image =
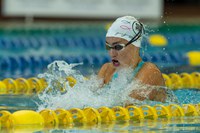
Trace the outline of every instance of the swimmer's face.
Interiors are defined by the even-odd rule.
[[[129,42],[126,40],[121,38],[113,37],[107,37],[106,40],[106,48],[108,51],[112,61],[113,66],[116,67],[127,67],[131,66],[132,63],[135,57],[136,58],[139,56],[134,56],[138,54],[134,49],[138,49],[133,45],[131,44],[126,46],[126,44]]]

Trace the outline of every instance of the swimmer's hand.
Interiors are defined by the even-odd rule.
[[[149,99],[153,101],[165,102],[167,97],[166,90],[162,88],[158,89],[153,89],[149,95]]]
[[[146,99],[148,99],[154,101],[165,102],[166,100],[167,95],[166,94],[166,90],[162,88],[158,89],[143,89],[133,90],[131,94],[129,96],[135,99],[142,101]]]

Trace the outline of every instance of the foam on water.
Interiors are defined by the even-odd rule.
[[[90,79],[86,79],[80,72],[74,69],[74,67],[81,64],[69,64],[63,61],[56,61],[48,65],[48,71],[43,74],[38,75],[41,78],[45,78],[48,84],[48,86],[43,93],[38,96],[41,102],[42,103],[38,103],[38,110],[41,110],[45,108],[53,109],[62,108],[66,109],[75,108],[93,107],[96,108],[103,106],[111,107],[116,106],[123,106],[128,103],[141,104],[149,104],[158,103],[149,100],[141,101],[130,98],[129,95],[132,90],[144,89],[148,88],[149,92],[146,91],[144,95],[148,95],[152,89],[157,87],[151,87],[144,85],[137,81],[133,81],[128,77],[132,77],[131,75],[133,70],[128,68],[127,69],[123,69],[118,72],[119,76],[114,80],[113,80],[107,85],[102,86],[103,81],[96,76],[95,74],[91,75]],[[73,87],[70,87],[69,83],[65,78],[69,76],[73,76],[77,82]],[[176,101],[176,99],[172,93],[168,90],[168,96],[167,103]]]

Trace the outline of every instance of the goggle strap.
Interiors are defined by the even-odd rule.
[[[142,23],[139,22],[139,23],[141,27],[138,33],[126,44],[126,46],[137,40],[141,37],[142,33],[143,27]]]

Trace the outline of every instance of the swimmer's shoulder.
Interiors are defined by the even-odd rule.
[[[143,83],[151,85],[162,85],[160,86],[164,85],[164,80],[162,76],[162,74],[158,67],[154,64],[150,62],[145,62],[140,70],[136,76],[136,78],[142,81]]]
[[[155,71],[160,72],[159,68],[153,63],[149,62],[145,62],[142,68],[142,69],[146,70],[146,69]]]
[[[105,73],[111,73],[109,72],[114,71],[114,68],[112,64],[110,63],[105,63],[100,69],[99,73],[98,74],[99,77],[104,77]]]

